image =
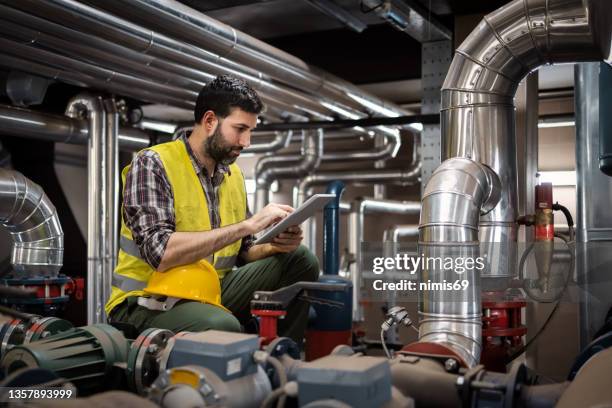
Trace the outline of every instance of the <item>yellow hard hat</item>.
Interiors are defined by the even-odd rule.
[[[208,262],[203,260],[194,263],[175,267],[163,272],[153,272],[144,291],[149,294],[193,300],[218,306],[229,312],[221,303],[221,289],[219,277],[214,267]]]

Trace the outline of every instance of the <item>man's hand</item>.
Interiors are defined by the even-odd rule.
[[[287,253],[296,250],[299,246],[303,238],[302,230],[300,226],[294,226],[289,228],[284,232],[275,237],[270,244],[274,252],[279,253]]]
[[[245,221],[249,227],[251,234],[255,234],[267,228],[272,225],[277,223],[293,212],[294,208],[290,206],[281,204],[271,203]]]
[[[297,249],[301,242],[303,237],[301,228],[298,226],[293,226],[275,238],[269,243],[252,246],[246,253],[243,253],[243,259],[247,262],[251,262],[277,254],[291,252]]]

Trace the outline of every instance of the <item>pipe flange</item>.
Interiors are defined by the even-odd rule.
[[[45,318],[36,319],[27,330],[24,339],[23,344],[26,344],[40,340],[52,335],[71,329],[74,327],[72,323],[66,320],[54,317],[43,317]]]
[[[278,358],[284,355],[287,355],[294,359],[300,359],[300,350],[298,346],[292,339],[285,337],[278,337],[268,344],[265,350],[269,355],[273,357]]]
[[[130,389],[141,395],[145,395],[147,390],[158,376],[160,371],[159,363],[162,352],[166,348],[168,341],[175,334],[169,330],[153,328],[149,328],[140,334],[131,346],[128,355],[127,366],[126,370],[127,374],[127,379]]]
[[[21,319],[15,318],[4,324],[2,326],[0,329],[0,358],[3,358],[6,354],[14,345],[18,345],[22,344],[24,339],[27,328],[26,326],[27,322]]]

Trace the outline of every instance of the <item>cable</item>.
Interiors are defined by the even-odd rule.
[[[385,330],[383,329],[382,328],[380,334],[381,344],[383,349],[388,359],[391,359],[392,357],[386,345],[385,338],[384,339]]]
[[[278,395],[277,408],[281,408],[285,405],[286,397],[284,393],[284,388],[288,381],[287,374],[284,367],[280,361],[276,358],[268,355],[266,361],[273,366],[279,378],[279,385],[278,389],[283,390],[283,395]],[[262,408],[265,406],[262,402]]]
[[[270,408],[278,398],[277,408],[281,408],[284,407],[284,401],[281,406],[281,399],[283,402],[286,397],[285,391],[283,387],[279,387],[270,393],[264,400],[261,405],[261,408]]]

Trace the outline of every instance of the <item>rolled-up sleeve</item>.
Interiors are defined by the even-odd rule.
[[[156,152],[149,150],[144,150],[135,157],[126,178],[123,197],[123,216],[127,227],[131,230],[133,239],[137,246],[143,259],[152,267],[157,269],[163,257],[170,236],[175,230],[176,225],[172,190],[161,160]]]

